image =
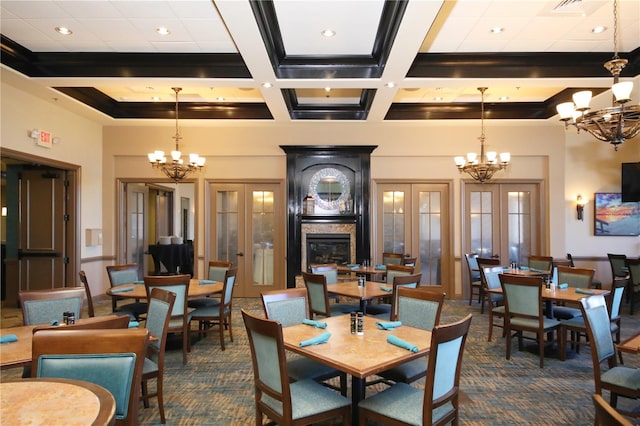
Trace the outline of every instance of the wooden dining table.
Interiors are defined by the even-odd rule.
[[[310,358],[351,375],[352,381],[352,424],[358,425],[358,403],[364,398],[366,378],[380,372],[418,358],[429,355],[431,340],[431,332],[405,325],[401,326],[389,331],[378,329],[375,323],[381,320],[371,316],[364,316],[364,335],[351,334],[350,323],[350,315],[340,315],[320,320],[327,323],[327,329],[320,329],[304,324],[295,325],[283,328],[283,338],[286,349],[290,351]],[[300,342],[317,336],[327,331],[332,334],[327,342],[322,344],[300,347]],[[387,337],[389,333],[419,348],[416,353],[387,342]]]
[[[200,298],[222,293],[223,286],[223,282],[217,282],[211,283],[207,280],[191,279],[189,284],[188,293],[188,298]],[[109,296],[116,296],[120,298],[141,299],[147,299],[147,293],[144,283],[126,283],[109,288],[105,293]]]
[[[353,273],[359,275],[365,275],[369,277],[377,275],[386,275],[386,268],[377,268],[374,266],[369,266],[365,267],[361,265],[353,266],[343,265],[339,265],[337,269],[339,273]]]
[[[640,353],[640,332],[639,332],[616,345],[618,351],[622,352],[638,354]]]
[[[32,378],[30,379],[7,380],[0,383],[0,417],[2,424],[16,426],[22,425],[41,426],[56,425],[91,426],[112,425],[115,421],[115,399],[108,390],[98,385],[86,381],[54,378]]]
[[[345,281],[327,285],[327,292],[331,295],[335,295],[358,299],[360,303],[359,311],[366,313],[366,306],[369,300],[389,296],[393,293],[389,291],[384,290],[384,288],[391,288],[390,284],[371,281],[365,281],[365,286],[363,287],[358,285],[358,281]]]

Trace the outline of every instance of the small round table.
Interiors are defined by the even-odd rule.
[[[3,424],[12,425],[64,425],[68,426],[105,425],[112,425],[115,420],[115,400],[111,393],[101,386],[86,381],[52,378],[33,378],[0,382],[0,416]]]

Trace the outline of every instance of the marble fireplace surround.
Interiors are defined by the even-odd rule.
[[[308,270],[307,260],[307,234],[349,234],[350,238],[350,263],[355,263],[356,255],[356,225],[353,223],[303,223],[301,226],[301,270],[304,271]]]

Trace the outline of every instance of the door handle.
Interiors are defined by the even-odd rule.
[[[243,252],[238,252],[240,253],[236,253],[236,256],[242,256],[240,257],[244,256],[244,253]]]

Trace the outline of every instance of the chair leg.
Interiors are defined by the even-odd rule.
[[[221,349],[223,351],[225,350],[224,333],[224,326],[225,322],[222,318],[219,323],[219,333]]]
[[[156,379],[157,393],[158,405],[161,419],[161,423],[165,425],[166,421],[163,402],[163,383],[162,376],[158,376],[157,381]]]
[[[141,384],[141,400],[142,398],[144,408],[149,408],[149,400],[147,382],[146,380],[143,380]]]
[[[506,339],[506,359],[509,360],[511,356],[511,341],[512,339],[510,327],[505,327]]]

